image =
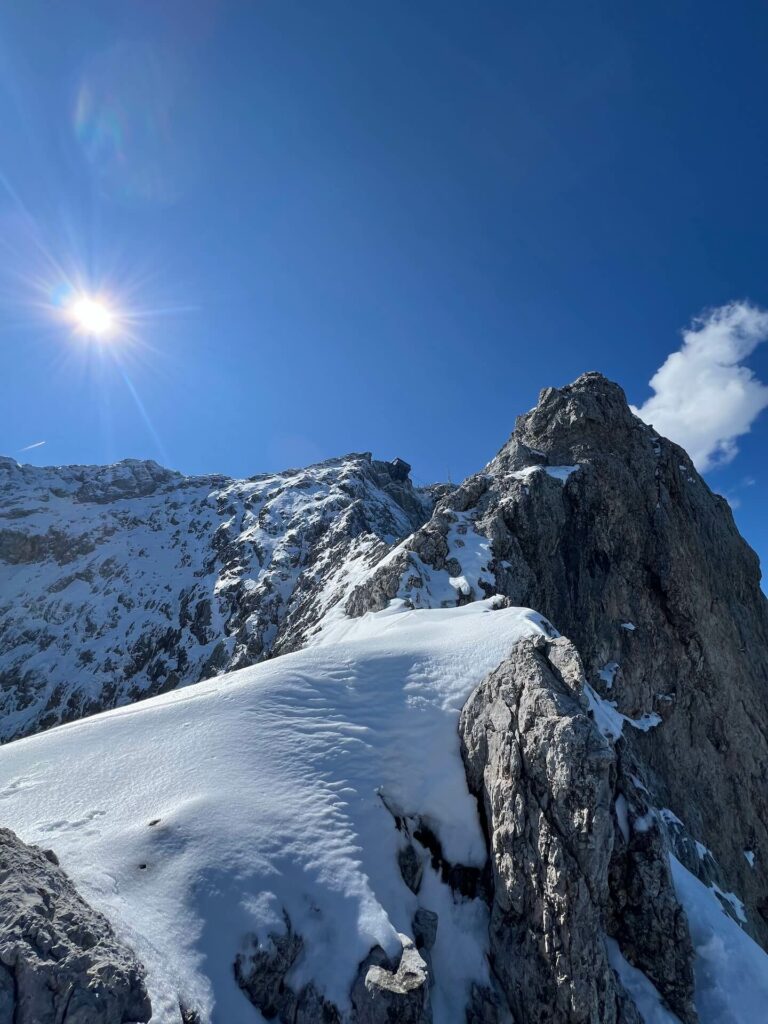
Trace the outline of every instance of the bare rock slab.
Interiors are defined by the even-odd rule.
[[[0,1024],[143,1024],[151,1019],[151,1006],[144,981],[144,969],[133,952],[119,941],[107,920],[82,899],[51,853],[23,843],[12,831],[0,828]]]

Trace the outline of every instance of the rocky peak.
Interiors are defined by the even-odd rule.
[[[538,403],[533,409],[517,418],[514,432],[489,467],[490,472],[509,472],[546,462],[552,465],[566,465],[585,460],[596,454],[629,457],[637,447],[651,449],[658,440],[656,433],[632,413],[622,388],[598,372],[589,372],[562,388],[546,387],[540,394]]]
[[[768,722],[768,604],[761,590],[758,558],[739,535],[727,503],[708,488],[685,452],[632,414],[621,387],[592,372],[564,388],[544,390],[535,409],[520,418],[509,441],[485,469],[438,502],[430,519],[350,594],[346,607],[355,616],[399,598],[416,607],[438,607],[501,595],[512,604],[535,608],[576,644],[597,699],[619,715],[614,724],[617,737],[647,768],[653,797],[686,824],[689,838],[711,851],[722,891],[738,892],[750,907],[747,927],[764,941],[768,940],[768,877],[755,870],[743,852],[759,841],[768,850],[768,806],[765,785],[768,743],[760,723]]]
[[[438,878],[457,898],[487,901],[489,983],[466,992],[468,1024],[501,1024],[509,1016],[539,1024],[640,1024],[639,984],[664,1018],[697,1024],[696,950],[707,967],[719,941],[687,915],[678,881],[681,871],[756,941],[768,946],[768,737],[768,613],[756,557],[738,534],[726,503],[706,486],[684,451],[634,416],[619,385],[590,372],[566,387],[545,389],[492,462],[457,487],[414,488],[407,463],[358,452],[309,467],[240,480],[183,477],[150,463],[38,470],[0,459],[0,728],[7,739],[311,645],[323,629],[332,648],[338,621],[399,602],[407,608],[436,608],[486,602],[448,615],[501,619],[505,604],[537,610],[535,631],[504,641],[492,658],[502,662],[473,690],[458,719],[461,756],[487,842],[489,865],[450,863],[441,841],[440,823],[417,807],[395,810],[378,791],[399,835],[395,861],[415,913],[393,950],[375,946],[359,964],[346,1009],[325,999],[321,978],[292,972],[314,940],[284,908],[285,928],[250,938],[235,961],[236,982],[265,1016],[295,1022],[431,1021],[438,912],[410,899],[434,894]],[[323,677],[358,702],[349,668],[358,656],[342,646],[342,663]],[[378,702],[365,736],[379,733],[384,684],[378,659],[364,687]],[[458,670],[465,680],[489,635],[480,630]],[[321,734],[348,719],[329,710],[318,689]],[[405,621],[416,633],[421,616],[398,614],[351,628]],[[0,979],[0,1018],[14,979]],[[427,634],[441,616],[426,615],[421,623]],[[386,736],[401,739],[399,722]]]
[[[108,466],[70,466],[37,468],[28,464],[21,464],[7,457],[0,457],[0,494],[4,502],[20,497],[20,491],[26,495],[48,500],[50,494],[70,496],[73,501],[81,502],[104,503],[121,498],[131,498],[148,496],[183,479],[180,473],[163,468],[153,460],[125,459]]]

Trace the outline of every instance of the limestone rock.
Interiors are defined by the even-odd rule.
[[[715,863],[720,888],[737,893],[747,907],[748,931],[768,947],[768,855],[768,784],[768,603],[761,589],[758,559],[739,535],[726,500],[710,491],[685,452],[633,415],[621,388],[597,373],[587,373],[565,388],[545,388],[535,409],[519,418],[512,436],[486,468],[440,499],[430,519],[350,594],[345,607],[354,616],[383,606],[396,595],[421,608],[460,603],[498,593],[514,604],[535,608],[578,647],[591,685],[633,721],[657,714],[657,726],[643,731],[626,726],[621,740],[641,765],[654,805],[671,809],[694,839],[711,850],[712,861],[701,866],[709,876]],[[744,850],[758,851],[753,864],[744,857]]]
[[[537,637],[518,642],[510,657],[477,688],[463,710],[460,722],[461,745],[470,788],[478,797],[487,833],[493,877],[490,935],[493,970],[517,1019],[534,1024],[639,1024],[640,1019],[609,964],[604,940],[611,922],[610,867],[614,851],[616,827],[613,810],[617,774],[616,753],[588,716],[582,691],[583,675],[577,653],[568,640]],[[678,1005],[686,1020],[693,1022],[691,948],[683,912],[675,902],[664,847],[646,851],[653,862],[658,891],[677,911],[678,932],[656,939],[665,948],[673,938],[680,943],[680,955],[657,974],[662,995],[679,994]],[[633,920],[626,925],[635,934]]]
[[[426,908],[420,907],[416,912],[414,916],[413,925],[414,941],[418,949],[422,949],[431,950],[436,940],[438,925],[438,915],[434,912]]]
[[[466,1024],[511,1024],[511,1018],[497,995],[490,987],[474,984],[470,994],[470,998],[466,1011]]]
[[[294,930],[287,913],[284,917],[285,931],[270,934],[266,942],[260,943],[254,937],[246,949],[237,954],[234,966],[235,979],[253,1004],[268,1020],[276,1018],[283,1024],[340,1024],[341,1019],[337,1008],[322,996],[313,983],[306,984],[297,993],[289,984],[287,976],[302,953],[304,942]]]
[[[399,935],[403,950],[399,962],[394,965],[382,950],[376,949],[362,965],[358,979],[352,991],[355,1024],[431,1024],[432,1018],[429,991],[429,972],[426,962],[412,940],[404,935]]]
[[[684,1021],[695,1020],[694,993],[693,953],[687,921],[671,885],[668,864],[668,834],[662,820],[650,805],[645,792],[637,783],[641,770],[627,751],[618,750],[614,811],[617,825],[609,871],[609,888],[608,931],[618,941],[624,956],[644,973],[664,996],[671,1009]],[[616,802],[621,809],[617,815]]]
[[[12,831],[0,828],[0,1024],[124,1024],[150,1021],[151,1008],[145,985],[143,968],[131,951],[117,939],[109,922],[85,903],[49,852],[25,845]]]

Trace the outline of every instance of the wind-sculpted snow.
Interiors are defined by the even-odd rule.
[[[364,455],[353,455],[301,470],[237,481],[219,477],[184,477],[149,462],[127,461],[112,467],[70,467],[39,469],[0,458],[0,739],[8,739],[208,677],[302,645],[327,609],[337,602],[356,573],[423,522],[432,507],[430,492],[416,491],[397,468]]]
[[[460,710],[475,685],[506,656],[519,638],[549,629],[536,613],[520,609],[495,609],[487,602],[443,611],[408,611],[397,608],[337,626],[321,644],[226,676],[11,743],[0,749],[2,819],[26,840],[53,847],[84,898],[110,918],[147,968],[154,1024],[179,1021],[179,1000],[215,1024],[258,1019],[234,983],[233,962],[250,939],[285,930],[285,913],[303,942],[303,954],[290,980],[296,989],[309,982],[344,1011],[359,965],[377,944],[390,955],[401,947],[398,933],[414,936],[413,919],[420,906],[439,915],[431,960],[436,984],[431,996],[434,1024],[462,1024],[472,984],[487,985],[487,907],[483,900],[456,898],[419,845],[423,876],[417,896],[405,883],[398,867],[398,852],[407,840],[396,819],[422,819],[440,842],[445,860],[479,870],[486,860],[486,845],[461,764],[457,727]]]

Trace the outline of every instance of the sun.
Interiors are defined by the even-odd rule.
[[[68,312],[78,329],[83,333],[93,337],[106,337],[115,331],[117,320],[114,311],[103,300],[84,295],[75,298],[68,308]]]

